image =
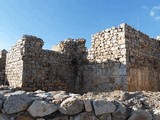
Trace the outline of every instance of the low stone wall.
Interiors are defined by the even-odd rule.
[[[160,120],[160,92],[127,92],[119,91],[109,92],[97,93],[91,92],[81,95],[79,94],[67,93],[64,91],[53,91],[47,92],[39,90],[32,92],[26,92],[21,90],[17,90],[10,88],[6,86],[0,86],[0,120]]]

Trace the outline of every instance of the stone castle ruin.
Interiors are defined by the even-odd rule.
[[[53,90],[63,90],[73,92],[90,92],[88,91],[97,92],[118,90],[139,91],[143,90],[150,91],[160,91],[160,40],[151,38],[145,34],[141,32],[136,30],[130,26],[126,24],[122,24],[117,27],[113,27],[97,33],[92,36],[92,42],[91,47],[88,51],[85,46],[85,39],[68,39],[59,43],[53,50],[46,50],[42,49],[44,43],[43,40],[34,36],[25,35],[8,52],[4,50],[0,52],[0,84],[8,84],[13,87],[18,88],[22,88],[29,91],[34,90],[40,89],[48,91]]]

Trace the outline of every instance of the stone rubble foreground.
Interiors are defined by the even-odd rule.
[[[26,92],[22,90],[17,90],[7,86],[1,86],[0,89],[0,120],[160,120],[160,92],[144,92],[146,91],[138,92],[126,92],[122,91],[104,92],[99,93],[93,92],[89,92],[82,95],[79,94],[67,93],[64,91],[53,91],[47,92],[39,90],[32,92]]]

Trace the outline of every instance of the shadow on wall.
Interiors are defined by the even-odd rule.
[[[6,61],[6,57],[7,51],[6,50],[2,50],[1,52],[0,50],[0,85],[6,84],[5,83],[5,71]]]
[[[143,91],[141,90],[150,91],[160,91],[160,73],[159,75],[160,69],[160,41],[157,39],[151,38],[147,35],[139,31],[138,31],[130,26],[126,25],[125,35],[126,53],[127,54],[126,57],[127,61],[126,65],[127,69],[128,90],[131,91]]]
[[[128,87],[129,91],[143,91],[141,90],[150,91],[160,91],[160,77],[159,73],[160,69],[158,66],[159,66],[159,61],[157,60],[154,60],[150,61],[150,64],[145,65],[145,61],[143,64],[140,65],[137,61],[136,65],[135,63],[130,63],[127,67],[127,78],[129,85],[128,83]],[[157,61],[155,64],[154,61]],[[147,60],[148,59],[144,60],[147,61]]]
[[[117,90],[128,90],[127,86],[126,73],[126,65],[125,65],[117,60],[117,61],[108,60],[100,63],[87,61],[81,66],[80,65],[79,72],[81,73],[80,77],[81,77],[80,83],[79,84],[80,86],[78,91],[83,93],[86,92],[107,92]]]

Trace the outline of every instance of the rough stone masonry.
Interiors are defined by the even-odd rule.
[[[12,47],[8,52],[6,58],[6,62],[2,65],[0,64],[0,73],[3,72],[0,75],[1,84],[7,83],[11,86],[17,88],[17,87],[22,88],[29,91],[32,90],[42,89],[47,91],[52,90],[63,90],[71,92],[85,92],[92,91],[97,92],[118,90],[139,91],[143,90],[152,91],[160,91],[160,42],[158,38],[154,39],[141,32],[136,30],[130,26],[123,23],[117,27],[113,27],[97,33],[92,36],[92,41],[91,48],[87,50],[85,46],[85,39],[68,39],[59,43],[53,50],[43,50],[42,48],[44,43],[43,40],[34,36],[24,35],[17,44]],[[1,56],[0,61],[4,61]]]

